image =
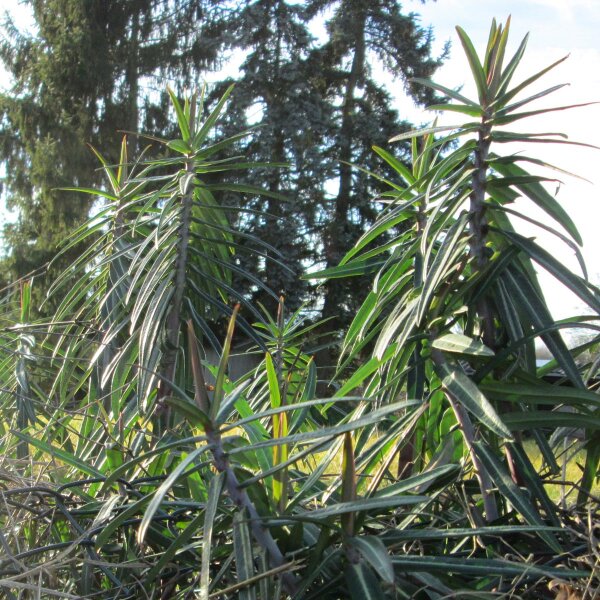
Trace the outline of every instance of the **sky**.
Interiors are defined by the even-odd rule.
[[[423,27],[432,27],[435,38],[435,48],[439,54],[447,41],[452,42],[450,56],[434,78],[437,82],[452,88],[461,87],[465,95],[474,95],[469,79],[469,70],[455,31],[456,24],[464,28],[480,52],[484,50],[492,17],[503,23],[510,14],[512,19],[509,51],[514,50],[526,33],[530,33],[528,47],[521,67],[514,79],[518,82],[569,53],[569,58],[540,81],[537,91],[562,83],[570,84],[541,102],[537,106],[554,106],[600,101],[600,0],[441,0],[423,3],[418,0],[403,0],[403,11],[419,13]],[[600,223],[600,150],[570,146],[545,144],[541,147],[526,147],[528,153],[579,175],[589,181],[560,176],[562,180],[557,197],[575,221],[584,240],[583,251],[591,281],[600,284],[600,234],[597,230]],[[594,144],[600,132],[600,104],[552,114],[529,120],[525,127],[529,131],[554,131],[566,133],[570,140]],[[585,311],[583,305],[551,277],[542,271],[539,276],[554,317],[561,318]],[[538,242],[576,271],[578,267],[572,251],[547,234],[515,223],[518,229],[530,236],[535,236]],[[418,123],[430,122],[436,116],[418,109],[399,93],[398,107],[405,118]],[[526,208],[526,203],[517,203],[517,208],[536,218],[544,218],[543,214]],[[19,26],[28,26],[28,19],[17,6],[16,15]],[[523,149],[504,145],[502,151],[517,152]],[[456,125],[456,116],[451,116],[443,122]],[[555,191],[557,184],[551,184],[551,192]]]
[[[421,14],[421,25],[433,28],[436,50],[440,51],[446,41],[451,41],[451,56],[434,77],[435,81],[452,88],[462,86],[462,94],[475,97],[474,89],[469,80],[469,69],[455,30],[456,24],[465,29],[478,51],[484,51],[492,18],[502,23],[511,14],[510,57],[527,32],[530,36],[524,59],[513,80],[516,84],[567,54],[568,59],[540,80],[532,90],[540,91],[561,83],[569,83],[566,87],[538,102],[538,108],[600,101],[600,0],[441,0],[424,4],[415,0],[406,0],[403,5],[405,10]],[[583,238],[583,252],[591,282],[600,283],[600,150],[573,146],[544,144],[539,146],[528,145],[523,147],[502,145],[498,150],[504,153],[526,150],[528,155],[534,156],[578,175],[590,182],[553,173],[551,177],[562,179],[557,198],[574,220]],[[568,134],[569,140],[600,145],[600,104],[541,116],[522,122],[521,131],[536,132],[552,131]],[[584,312],[583,304],[540,268],[540,281],[554,317],[561,318]],[[573,252],[551,236],[527,226],[514,225],[527,236],[535,236],[538,243],[581,275]],[[416,109],[406,100],[403,105],[408,117],[418,122],[431,121],[434,115]],[[516,208],[548,222],[540,211],[531,210],[517,200]],[[457,124],[456,116],[449,113],[439,122]],[[553,183],[548,186],[549,191],[555,192],[557,184]],[[535,109],[533,102],[527,109]]]

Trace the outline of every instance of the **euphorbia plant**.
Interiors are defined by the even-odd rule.
[[[344,348],[349,360],[374,341],[374,358],[368,392],[386,398],[403,391],[416,393],[426,405],[426,413],[417,426],[413,457],[421,464],[457,454],[457,444],[472,463],[488,523],[514,509],[529,523],[557,522],[556,511],[520,443],[523,435],[533,437],[551,473],[557,473],[555,441],[572,427],[584,428],[587,454],[578,500],[580,506],[587,500],[598,467],[600,419],[597,396],[587,390],[574,359],[560,333],[561,328],[586,326],[574,319],[567,323],[553,320],[536,279],[535,264],[545,268],[589,306],[597,315],[600,311],[599,291],[584,278],[570,271],[534,240],[516,232],[509,218],[523,216],[510,205],[521,196],[543,209],[560,231],[525,218],[551,232],[577,250],[582,240],[571,218],[544,186],[547,177],[529,174],[523,167],[530,164],[557,169],[527,154],[500,154],[505,142],[571,144],[562,134],[513,133],[505,127],[534,115],[564,110],[575,106],[528,110],[522,108],[562,86],[527,95],[528,88],[566,57],[513,86],[513,78],[522,59],[528,38],[523,39],[512,59],[505,58],[510,18],[504,27],[493,22],[484,56],[480,60],[468,36],[460,27],[456,28],[474,79],[477,97],[473,99],[428,80],[415,80],[447,96],[448,102],[430,108],[464,115],[469,120],[457,126],[437,126],[396,136],[391,142],[413,139],[413,170],[408,169],[384,150],[376,149],[400,178],[382,198],[387,204],[378,221],[330,275],[372,272],[375,259],[381,259],[372,290],[347,333]],[[535,361],[535,338],[541,338],[576,392],[547,384]],[[539,411],[540,397],[556,409]],[[456,428],[462,433],[462,440],[443,434]],[[547,543],[558,550],[553,536],[546,536]],[[424,136],[425,142],[420,148],[415,139]],[[373,244],[381,235],[385,241],[378,246]],[[530,493],[525,495],[519,485],[526,485]]]

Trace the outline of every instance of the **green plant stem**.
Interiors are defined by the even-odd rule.
[[[175,375],[177,355],[178,351],[181,319],[181,309],[186,282],[187,259],[190,237],[190,230],[193,202],[193,187],[182,197],[181,218],[181,225],[179,233],[179,241],[177,255],[177,263],[175,281],[175,290],[170,310],[166,320],[166,350],[162,360],[161,371],[162,376],[157,399],[159,408],[161,407],[163,398],[171,393],[171,387],[168,382],[173,381]],[[186,164],[186,176],[195,172],[193,160],[188,160]],[[168,408],[164,406],[164,422],[168,421]]]
[[[205,427],[205,431],[211,450],[216,470],[225,475],[225,485],[232,501],[241,509],[247,511],[251,530],[256,541],[268,554],[270,566],[275,569],[285,566],[288,562],[267,528],[262,525],[260,516],[244,488],[241,487],[224,449],[220,432],[210,421]],[[196,390],[196,401],[202,410],[209,406],[209,401],[206,391],[206,384],[200,362],[192,322],[188,321],[188,327],[193,376]],[[290,572],[282,572],[280,577],[282,585],[289,595],[294,595],[298,587],[297,578]]]
[[[485,123],[488,115],[484,115],[482,125],[479,131],[478,143],[474,155],[474,172],[472,178],[472,192],[470,196],[470,226],[472,242],[471,247],[471,254],[475,260],[476,268],[480,271],[484,269],[488,262],[488,258],[486,250],[486,238],[488,229],[485,200],[487,176],[487,160],[491,143],[490,139],[491,127]],[[478,303],[477,308],[482,324],[483,342],[494,351],[496,345],[494,321],[490,305],[486,298],[481,298]]]

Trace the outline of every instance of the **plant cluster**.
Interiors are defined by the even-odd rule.
[[[311,277],[371,280],[369,292],[346,332],[332,394],[320,398],[316,363],[305,348],[319,325],[304,319],[303,308],[290,312],[284,299],[243,267],[246,254],[286,269],[269,242],[237,227],[236,211],[221,198],[244,184],[215,182],[211,174],[265,167],[224,153],[247,133],[216,141],[211,136],[232,89],[208,112],[201,94],[182,101],[170,91],[179,137],[164,141],[160,155],[129,158],[126,139],[116,166],[99,155],[109,187],[79,190],[104,200],[95,215],[72,235],[65,247],[87,247],[52,287],[59,307],[51,320],[32,319],[29,281],[7,291],[2,306],[0,517],[0,585],[6,598],[240,598],[245,599],[378,598],[595,598],[600,588],[597,538],[600,401],[594,387],[598,365],[575,361],[586,348],[568,349],[561,336],[562,328],[597,328],[597,317],[559,322],[551,317],[536,279],[535,264],[548,270],[599,314],[600,290],[566,268],[534,241],[514,231],[509,217],[525,217],[510,206],[518,196],[529,199],[553,218],[555,228],[540,223],[576,250],[582,240],[567,213],[524,166],[543,164],[533,156],[498,154],[505,141],[568,141],[556,134],[516,134],[503,127],[541,111],[522,108],[554,90],[522,94],[555,64],[516,85],[511,82],[525,50],[526,38],[511,59],[505,58],[509,26],[493,23],[482,61],[463,29],[456,28],[477,86],[476,100],[427,80],[414,80],[449,100],[432,108],[466,116],[466,123],[403,133],[392,140],[411,139],[413,155],[410,168],[381,146],[374,149],[396,176],[371,173],[384,186],[379,217],[337,265]],[[239,377],[231,377],[240,331],[254,343],[255,366]],[[234,282],[248,276],[278,306],[274,315],[253,304]],[[585,458],[576,481],[565,481],[563,467],[576,450]],[[536,365],[534,342],[540,337],[554,358],[542,369]],[[208,323],[219,314],[229,319],[225,339],[217,338]],[[272,188],[245,184],[244,193],[280,199]],[[543,376],[557,368],[568,385],[552,385]],[[219,353],[214,365],[207,358],[210,345]],[[533,453],[541,457],[542,468],[535,469]]]

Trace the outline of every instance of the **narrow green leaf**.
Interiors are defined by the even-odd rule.
[[[122,504],[120,509],[123,509],[101,528],[95,540],[96,547],[101,548],[109,542],[114,532],[122,525],[132,518],[141,511],[143,507],[148,501],[148,497],[143,497],[126,507],[126,509]]]
[[[196,404],[199,414],[194,416],[205,429],[210,426],[210,420],[208,415],[210,411],[210,404],[201,362],[198,344],[192,320],[188,319],[186,323],[187,327],[188,350],[190,363],[194,385],[194,397]],[[190,407],[184,406],[184,410]]]
[[[302,515],[311,520],[320,520],[349,513],[356,512],[376,511],[379,509],[388,509],[394,507],[406,506],[430,501],[429,497],[421,495],[407,495],[403,496],[377,497],[359,499],[349,502],[340,502],[327,507],[313,510]]]
[[[271,406],[273,408],[278,408],[286,405],[285,400],[281,396],[280,386],[275,367],[272,360],[270,353],[266,353],[265,360]],[[273,477],[272,484],[273,499],[278,506],[280,511],[283,512],[287,499],[287,468],[283,468],[275,473]],[[273,414],[273,439],[280,439],[284,438],[288,435],[287,412],[282,412]],[[288,457],[288,444],[281,444],[273,447],[273,466],[287,463]]]
[[[160,444],[152,450],[140,454],[129,460],[107,476],[102,489],[103,491],[108,490],[120,477],[130,478],[134,468],[139,464],[155,456],[162,454],[167,454],[170,450],[178,448],[184,448],[189,445],[207,441],[206,436],[192,436],[194,437],[184,438],[165,444]]]
[[[179,128],[181,132],[183,138],[183,142],[189,142],[191,135],[190,130],[189,123],[184,111],[179,102],[176,95],[173,90],[169,87],[167,87],[167,91],[171,99],[172,104],[175,110]]]
[[[486,79],[484,71],[476,51],[470,39],[464,30],[460,26],[456,26],[456,30],[458,34],[469,63],[476,85],[478,92],[479,101],[481,105],[487,104],[488,98],[488,91]]]
[[[411,186],[415,184],[415,178],[409,169],[399,160],[390,153],[382,148],[377,146],[373,146],[373,150],[387,162],[393,169],[397,171],[400,176],[403,177],[406,183]]]
[[[220,410],[221,404],[225,394],[224,382],[229,363],[229,358],[231,350],[231,346],[236,323],[236,319],[240,309],[239,302],[234,308],[229,321],[226,337],[219,363],[214,392],[213,399],[210,409],[210,419],[214,421],[216,416]]]
[[[301,278],[310,280],[344,278],[352,276],[359,276],[372,274],[379,270],[379,268],[385,265],[386,261],[379,258],[374,258],[365,260],[358,259],[353,261],[348,264],[342,264],[338,266],[307,274]]]
[[[533,182],[519,181],[514,183],[522,193],[533,201],[571,235],[573,239],[580,245],[582,244],[582,239],[574,223],[568,214],[554,197],[549,194],[541,184]],[[493,168],[505,177],[522,177],[528,175],[526,171],[517,165],[511,164],[504,164],[500,162],[493,162]]]
[[[228,419],[232,410],[242,395],[248,388],[252,384],[252,380],[245,380],[240,383],[229,393],[224,398],[215,420],[215,423],[220,425]]]
[[[254,560],[251,539],[247,520],[243,511],[236,511],[234,515],[233,524],[233,540],[238,583],[242,583],[254,576]],[[239,588],[238,597],[241,600],[256,600],[256,590],[253,586]]]
[[[480,117],[482,113],[481,108],[477,106],[475,107],[469,105],[443,104],[434,104],[427,107],[428,110],[437,111],[441,111],[454,112],[467,115],[473,117]]]
[[[210,425],[210,419],[199,407],[185,399],[169,396],[164,399],[167,404],[175,409],[175,411],[185,416],[190,423],[195,426],[201,426],[204,428]]]
[[[544,342],[567,376],[576,387],[585,388],[576,364],[559,332],[555,330],[547,330],[556,324],[550,313],[548,308],[529,279],[518,270],[510,267],[502,274],[502,278],[513,301],[524,313],[538,331],[548,331],[540,334]]]
[[[193,152],[188,143],[181,140],[171,140],[167,142],[167,147],[176,152],[187,155]]]
[[[461,334],[450,333],[437,338],[432,343],[433,347],[446,352],[479,356],[494,356],[494,352],[480,341]]]
[[[91,477],[96,477],[103,478],[105,474],[80,459],[69,452],[58,448],[41,440],[35,438],[22,432],[11,430],[11,433],[21,440],[25,441],[35,447],[41,450],[48,455],[66,464]]]
[[[503,232],[505,236],[568,288],[584,302],[590,306],[595,312],[600,313],[600,291],[596,288],[578,276],[573,273],[548,252],[531,240],[514,232]]]
[[[388,346],[381,358],[375,357],[372,358],[355,370],[350,377],[336,393],[336,397],[343,397],[347,395],[358,387],[362,385],[369,376],[373,374],[376,370],[393,356],[397,346],[393,344]]]
[[[448,394],[467,409],[471,413],[486,427],[499,436],[508,439],[512,439],[512,435],[509,430],[498,415],[492,405],[476,385],[464,373],[445,364],[436,365],[436,370],[442,382],[442,386]]]
[[[577,502],[577,506],[585,506],[590,499],[590,493],[595,482],[597,482],[599,477],[600,451],[600,432],[596,430],[593,434],[589,436],[585,446],[586,450],[586,459],[584,467],[580,490],[578,495]]]
[[[498,559],[468,557],[464,558],[437,555],[433,556],[417,556],[404,554],[394,556],[391,560],[396,568],[403,571],[416,571],[450,573],[456,573],[473,577],[479,576],[490,577],[522,577],[527,580],[554,577],[563,580],[567,578],[584,579],[590,577],[590,571],[547,567],[541,565],[536,565],[526,561],[516,562]]]
[[[589,414],[582,414],[563,411],[542,411],[531,410],[524,412],[512,412],[501,415],[507,427],[512,431],[533,429],[552,428],[557,429],[565,427],[570,428],[581,428],[589,431],[596,430],[600,430],[600,417],[595,417]]]
[[[411,131],[399,134],[389,139],[389,142],[392,143],[398,141],[402,141],[407,139],[411,139],[417,137],[422,137],[429,134],[435,134],[437,133],[460,129],[460,126],[437,126],[435,127],[425,128],[417,130],[411,130]]]
[[[368,565],[361,561],[360,562],[347,564],[344,571],[348,591],[352,600],[380,600],[385,596],[380,584],[372,570]]]
[[[360,536],[352,539],[349,543],[356,548],[364,559],[378,574],[382,580],[393,586],[395,579],[393,566],[391,562],[390,557],[385,546],[379,537],[371,536]]]
[[[455,99],[471,109],[477,112],[476,116],[480,116],[482,112],[480,105],[476,102],[469,99],[452,89],[439,84],[429,79],[419,78],[412,78],[411,82],[419,83],[440,92],[446,96]],[[447,105],[443,104],[439,110],[441,110],[447,107]]]
[[[92,146],[88,145],[91,150],[96,156],[99,160],[103,166],[104,170],[110,181],[114,194],[118,197],[120,189],[119,182],[113,171],[110,167],[108,163],[100,153]]]
[[[265,364],[269,388],[270,398],[270,404],[273,409],[281,406],[281,399],[279,383],[273,361],[270,353],[266,353],[265,358]]]
[[[499,400],[537,404],[560,404],[580,406],[596,405],[600,407],[600,395],[586,389],[581,389],[568,386],[556,386],[539,380],[535,383],[515,383],[486,381],[480,385],[480,389],[485,393],[487,397]]]
[[[171,489],[177,480],[184,474],[185,470],[205,452],[208,450],[208,446],[203,446],[191,452],[172,469],[167,477],[155,492],[145,511],[138,530],[137,538],[138,544],[143,544],[149,528],[166,495]]]
[[[200,580],[200,600],[208,600],[209,596],[209,584],[211,560],[211,556],[212,538],[217,510],[224,482],[224,473],[219,473],[210,480],[208,495],[208,500],[205,512],[203,535],[202,554]]]
[[[520,43],[517,50],[502,73],[497,87],[495,99],[491,107],[502,106],[501,101],[517,68],[520,63],[526,48],[529,34],[526,34]]]
[[[534,467],[521,444],[515,443],[509,443],[510,453],[511,457],[514,461],[518,471],[521,475],[526,483],[529,492],[536,497],[545,511],[546,517],[555,527],[559,528],[561,525],[561,521],[556,504],[550,499],[544,487],[543,481]]]
[[[227,89],[217,104],[215,108],[206,120],[198,132],[194,137],[193,142],[193,146],[195,149],[199,147],[215,124],[223,109],[226,102],[234,89],[234,85],[230,85]]]
[[[455,268],[457,260],[461,257],[468,242],[468,237],[464,235],[468,222],[468,215],[464,212],[455,221],[448,230],[446,236],[442,242],[440,247],[430,268],[425,267],[423,288],[418,301],[418,305],[416,317],[418,323],[422,323],[427,314],[433,297],[437,289],[441,282],[446,282],[448,271]]]
[[[152,582],[158,577],[162,571],[183,547],[190,543],[193,537],[198,531],[205,519],[205,513],[203,510],[193,518],[182,532],[180,532],[172,543],[161,554],[157,562],[155,562],[151,569],[145,573],[145,581]],[[204,559],[204,551],[202,556]]]
[[[128,177],[127,150],[127,137],[123,135],[121,146],[119,162],[116,178],[121,188],[126,182]]]
[[[586,103],[582,103],[549,108],[533,110],[534,111],[528,111],[517,113],[512,113],[500,116],[498,115],[493,118],[492,123],[497,126],[510,124],[519,120],[553,112],[558,112],[575,108],[579,108],[597,104],[597,102],[588,102]]]
[[[567,55],[548,66],[527,79],[509,91],[503,94],[495,100],[495,106],[500,107],[505,107],[507,103],[524,89],[536,81],[548,72],[566,60],[569,56]],[[527,36],[522,43],[522,47],[520,47],[515,57],[519,62],[527,40]],[[517,64],[511,64],[507,70],[516,68]],[[507,82],[503,82],[502,86],[507,85]]]
[[[411,408],[422,406],[422,402],[415,400],[407,400],[390,404],[364,414],[350,414],[353,419],[331,427],[324,427],[291,435],[284,438],[259,441],[253,444],[253,449],[257,450],[283,444],[302,444],[314,440],[326,438],[333,438],[346,432],[356,430],[377,423],[383,423],[387,416],[400,411],[405,411]],[[297,409],[298,405],[294,405],[261,413],[258,418],[255,414],[244,421],[254,420],[266,417],[278,411]],[[245,452],[248,448],[235,448],[228,453],[232,456],[240,452]],[[324,404],[323,400],[318,400],[314,404]],[[229,429],[235,428],[236,424],[232,424]],[[225,426],[221,431],[225,431],[229,427]],[[338,400],[353,400],[348,398]],[[240,421],[237,425],[242,425]],[[332,399],[333,403],[336,399]]]

